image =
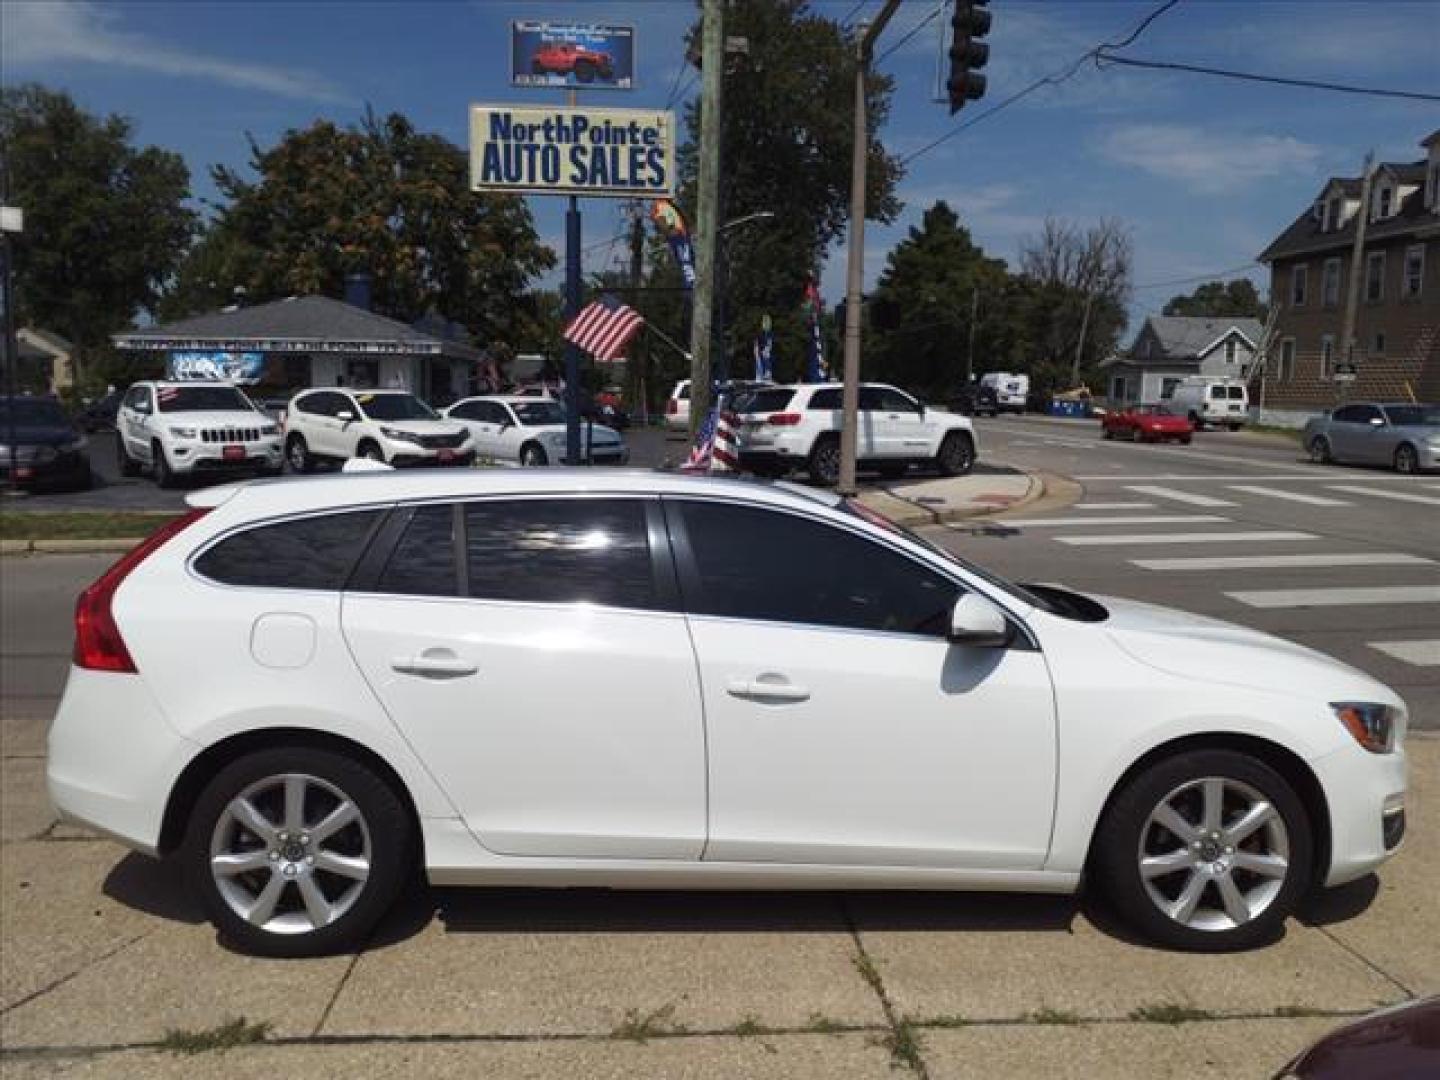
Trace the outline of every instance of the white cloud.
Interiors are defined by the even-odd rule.
[[[1250,135],[1201,129],[1177,124],[1131,124],[1111,130],[1098,145],[1101,154],[1114,163],[1135,168],[1204,194],[1218,194],[1242,189],[1273,177],[1314,174],[1323,152],[1320,147],[1290,136]]]
[[[165,75],[198,78],[230,86],[304,100],[337,102],[348,100],[332,83],[309,74],[277,66],[231,60],[175,47],[120,27],[119,12],[90,2],[6,2],[4,6],[3,64],[8,73],[25,68],[40,71],[73,62],[130,68]]]

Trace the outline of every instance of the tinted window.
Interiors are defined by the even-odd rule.
[[[166,413],[196,411],[251,411],[252,407],[248,399],[239,391],[232,387],[212,386],[199,386],[177,387],[172,386],[159,389],[158,396],[159,410]]]
[[[1227,389],[1223,386],[1213,386],[1210,391],[1210,397],[1213,399],[1222,400],[1227,397]]]
[[[810,624],[865,630],[944,635],[960,587],[914,561],[845,530],[784,513],[716,503],[691,502],[683,505],[686,528],[697,566],[699,596],[685,595],[688,608],[706,614],[780,622]]]
[[[431,408],[413,395],[406,393],[385,393],[381,394],[361,393],[356,396],[365,416],[372,420],[395,421],[436,419],[437,415]]]
[[[874,399],[875,404],[871,407],[882,411],[895,412],[916,411],[917,407],[916,403],[906,395],[892,388],[884,387],[873,388]],[[866,392],[866,388],[862,388],[862,395]]]
[[[465,512],[469,595],[486,599],[563,603],[584,602],[627,608],[649,609],[657,607],[643,501],[638,500],[577,498],[478,502],[467,505]]]
[[[463,402],[452,407],[448,413],[451,418],[466,420],[483,420],[484,403],[474,402]]]
[[[735,411],[749,413],[771,413],[784,411],[794,397],[794,392],[789,389],[764,389],[743,391],[736,395],[733,405]]]
[[[416,510],[380,575],[375,591],[397,594],[453,596],[457,594],[455,551],[453,530],[454,514],[449,504],[422,507]]]
[[[807,408],[813,410],[839,410],[842,406],[841,390],[837,388],[827,388],[812,392]]]
[[[1352,405],[1335,410],[1331,417],[1333,421],[1343,423],[1364,423],[1367,418],[1367,409],[1363,406]]]
[[[535,426],[561,424],[566,422],[565,412],[559,403],[551,400],[541,400],[532,402],[517,403],[512,406],[522,426]],[[504,415],[504,406],[496,405],[502,415],[497,418],[497,422],[509,422],[509,417]]]
[[[320,392],[307,395],[294,401],[294,406],[298,411],[314,415],[333,416],[342,408],[350,408],[348,400],[343,395],[333,392]]]
[[[1430,405],[1403,405],[1399,406],[1387,406],[1385,410],[1388,414],[1391,423],[1402,426],[1419,425],[1440,425],[1440,406]]]
[[[1229,398],[1232,400],[1243,400],[1245,397],[1245,388],[1238,386],[1232,386],[1228,388],[1229,390]]]
[[[340,590],[382,511],[370,510],[322,515],[256,527],[226,538],[195,559],[194,568],[208,578],[225,584],[255,587]]]

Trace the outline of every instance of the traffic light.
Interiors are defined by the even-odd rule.
[[[988,43],[980,39],[990,31],[992,16],[984,7],[989,0],[956,0],[951,22],[952,28],[952,42],[949,52],[951,61],[950,74],[947,85],[951,116],[964,106],[966,101],[979,99],[985,94],[986,78],[973,70],[986,66],[990,51]]]

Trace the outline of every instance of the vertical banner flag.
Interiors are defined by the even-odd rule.
[[[806,313],[808,326],[806,382],[822,382],[828,377],[823,352],[823,341],[821,323],[823,304],[813,275],[807,282],[802,305]]]
[[[756,381],[765,382],[771,381],[773,377],[773,364],[774,338],[771,317],[767,314],[762,316],[761,329],[754,346],[755,376]]]
[[[686,223],[679,209],[669,199],[659,199],[652,203],[650,217],[656,228],[667,240],[680,271],[686,290],[693,290],[696,282],[696,275],[693,248]]]

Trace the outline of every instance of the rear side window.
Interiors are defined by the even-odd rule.
[[[743,392],[737,396],[734,402],[735,411],[751,413],[765,413],[782,412],[788,407],[795,393],[788,389],[766,389]]]
[[[453,507],[447,504],[420,507],[414,514],[383,568],[376,586],[376,591],[393,594],[451,596],[457,595]]]
[[[807,408],[811,410],[839,410],[842,406],[841,390],[837,388],[827,388],[812,392]]]
[[[1232,400],[1243,400],[1245,397],[1245,388],[1238,386],[1233,386],[1229,388],[1229,398]]]
[[[216,582],[238,586],[340,591],[383,511],[368,510],[321,515],[260,526],[229,536],[200,555],[193,563],[195,571]]]
[[[649,609],[658,608],[643,501],[634,499],[580,499],[576,498],[477,502],[465,506],[466,558],[469,594],[480,599],[560,603],[584,602],[620,608]]]
[[[1224,400],[1227,396],[1227,392],[1225,387],[1221,386],[1212,386],[1210,393],[1210,398],[1218,400]]]

